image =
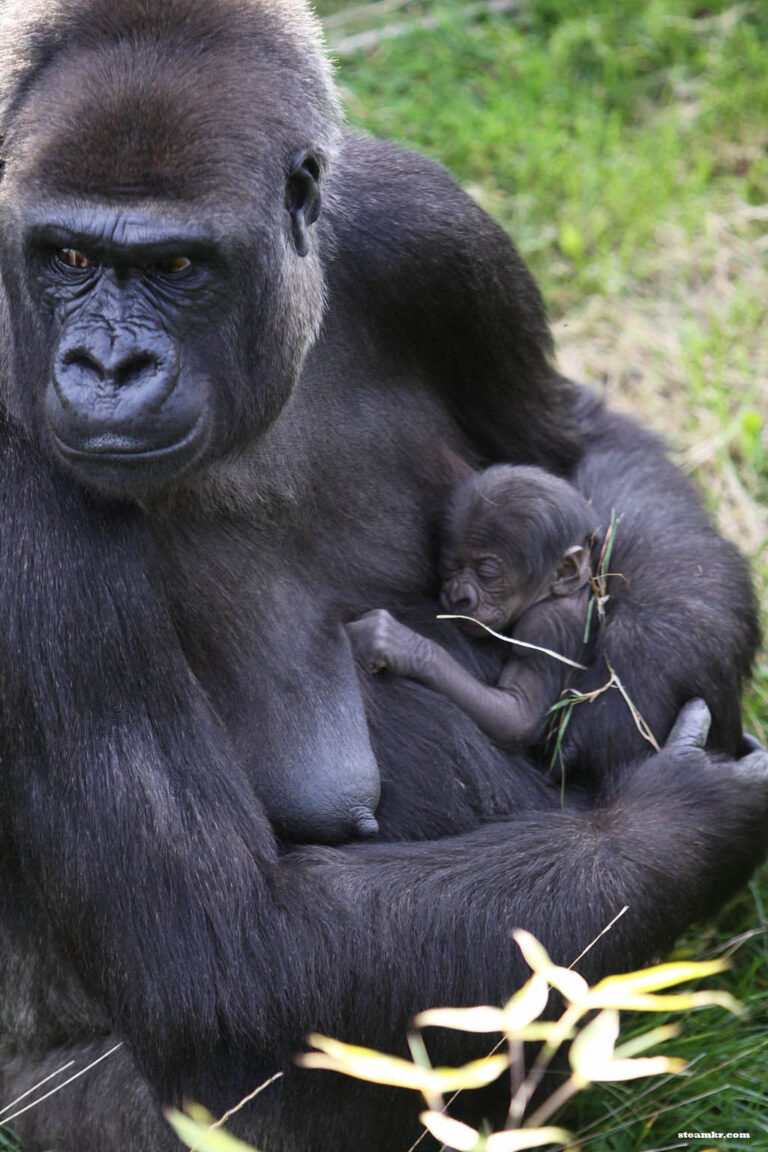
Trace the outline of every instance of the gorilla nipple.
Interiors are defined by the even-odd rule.
[[[363,808],[357,811],[353,816],[353,822],[354,832],[361,838],[369,838],[375,836],[379,830],[378,822],[371,811]]]

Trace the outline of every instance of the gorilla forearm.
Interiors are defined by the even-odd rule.
[[[431,961],[421,969],[428,984],[412,992],[416,1003],[434,1004],[508,995],[522,972],[510,973],[514,950],[506,944],[511,927],[526,927],[543,941],[558,961],[568,964],[626,903],[630,910],[602,944],[596,955],[578,967],[589,975],[635,964],[669,945],[673,934],[691,921],[711,912],[746,879],[766,846],[768,834],[758,808],[766,785],[758,777],[739,773],[699,752],[665,752],[628,770],[593,811],[534,814],[485,827],[456,838],[420,844],[355,845],[332,854],[313,849],[299,851],[284,862],[286,869],[304,869],[359,911],[367,909],[375,938],[398,950],[417,937],[431,949]],[[457,974],[447,944],[458,932],[467,934],[468,954],[481,954],[484,962],[469,973]],[[484,859],[485,871],[480,891],[471,846]],[[733,848],[738,828],[750,827],[742,843]],[[460,983],[468,977],[477,983],[472,992]],[[665,908],[663,918],[653,914],[656,906]],[[396,1004],[398,975],[392,975]]]
[[[595,811],[533,814],[439,842],[298,849],[280,861],[282,918],[273,939],[281,943],[283,985],[291,989],[280,1021],[272,1019],[271,1031],[251,1029],[251,1064],[267,1073],[282,1052],[300,1049],[305,1031],[313,1028],[391,1049],[401,1044],[409,1016],[425,1005],[503,1002],[528,974],[509,932],[523,926],[542,940],[556,962],[568,965],[627,904],[629,910],[577,967],[589,979],[640,965],[672,945],[675,935],[693,920],[712,912],[746,880],[766,846],[766,830],[761,815],[766,779],[739,773],[697,751],[664,753],[632,770]],[[274,975],[258,964],[258,946],[246,995],[253,1008],[266,995]],[[187,1065],[183,1086],[216,1093],[209,1072],[198,1082],[197,1070]],[[418,946],[423,962],[405,978],[394,958],[409,953]],[[340,918],[348,926],[342,951],[329,948]],[[457,963],[456,956],[483,956],[482,964]],[[473,862],[479,854],[485,863],[481,885]],[[260,907],[253,920],[268,925],[269,911]],[[371,1016],[371,1004],[387,1004],[387,1013]],[[323,989],[320,998],[306,999],[309,985]]]
[[[296,850],[284,857],[270,895],[249,907],[253,927],[245,946],[249,969],[220,974],[217,989],[219,1020],[229,1051],[218,1070],[216,1059],[196,1051],[197,1022],[183,1015],[172,1033],[161,1018],[127,1035],[161,1094],[194,1093],[220,1110],[283,1065],[284,1054],[300,1049],[305,1032],[312,1028],[391,1048],[400,1045],[409,1015],[426,1005],[500,1002],[527,977],[527,970],[508,933],[519,925],[537,934],[557,961],[567,965],[627,903],[630,909],[577,967],[589,979],[638,964],[670,944],[674,933],[695,917],[708,913],[747,877],[766,842],[761,812],[765,782],[743,780],[699,753],[683,755],[672,763],[666,753],[629,774],[618,797],[591,813],[536,814],[442,842]],[[53,1134],[89,1136],[88,1117],[66,1097],[48,1114],[45,1107],[31,1114],[23,1133]],[[185,1000],[173,974],[159,966],[144,974],[152,1005],[173,999],[179,1012]],[[211,937],[201,934],[185,957],[189,970],[199,972]],[[416,947],[425,960],[405,978],[397,958]],[[484,871],[480,888],[471,848],[483,855]],[[29,1086],[29,1078],[7,1080],[8,1093]],[[242,1043],[242,1073],[238,1076],[230,1062]],[[455,957],[482,955],[483,963],[466,965]],[[164,903],[154,906],[160,923],[169,923]],[[230,1031],[236,1021],[247,1026],[237,1042]],[[101,1071],[80,1082],[84,1086],[101,1084]],[[94,1148],[111,1128],[94,1128]],[[291,1146],[292,1125],[286,1113],[286,1148]],[[281,962],[275,967],[267,958],[278,948]],[[125,1139],[137,1135],[133,1122],[125,1130]],[[225,902],[230,892],[222,888],[215,896]],[[124,1131],[115,1113],[115,1132]],[[50,1069],[66,1060],[58,1054]],[[386,1014],[371,1006],[387,1004]]]

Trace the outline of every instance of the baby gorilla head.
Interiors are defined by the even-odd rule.
[[[506,628],[535,604],[551,597],[569,596],[582,588],[589,578],[590,539],[598,527],[597,515],[591,505],[568,483],[536,467],[497,465],[473,476],[457,486],[449,505],[442,544],[441,569],[443,582],[439,599],[444,612],[466,616],[495,630]],[[473,635],[487,635],[478,625],[466,620],[463,627]]]

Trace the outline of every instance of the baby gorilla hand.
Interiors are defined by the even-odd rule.
[[[356,661],[371,672],[386,670],[398,675],[417,678],[424,673],[429,655],[430,642],[397,621],[384,608],[368,612],[359,619],[346,626]]]

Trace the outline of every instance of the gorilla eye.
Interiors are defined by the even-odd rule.
[[[59,259],[69,267],[80,269],[88,269],[91,265],[91,261],[79,250],[68,248],[60,250],[58,254]]]
[[[169,257],[155,262],[155,269],[163,274],[170,275],[178,274],[185,271],[191,267],[191,261],[183,255]]]
[[[504,567],[500,560],[495,557],[490,556],[481,558],[476,565],[476,573],[479,579],[490,581],[501,577],[504,573]]]

